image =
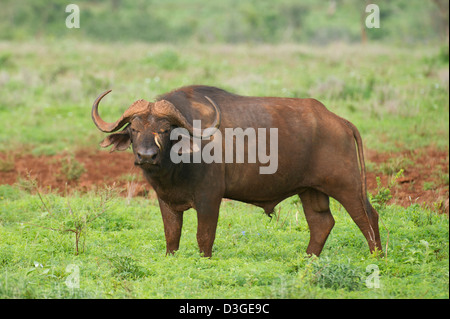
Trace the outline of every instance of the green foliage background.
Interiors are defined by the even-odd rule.
[[[364,10],[368,2],[361,0],[336,0],[330,1],[298,0],[252,0],[248,1],[234,0],[213,1],[193,0],[121,0],[97,1],[87,0],[77,1],[55,0],[51,1],[39,0],[4,0],[1,5],[0,18],[0,39],[23,40],[35,37],[42,38],[52,38],[71,37],[104,41],[132,41],[185,43],[191,41],[210,43],[232,43],[253,42],[276,43],[297,42],[319,44],[324,44],[336,41],[359,42],[361,38],[361,22],[367,14]],[[368,39],[394,43],[428,43],[445,38],[448,22],[448,1],[394,0],[396,1],[378,0],[369,2],[379,4],[382,28],[367,30]],[[65,7],[70,3],[78,4],[81,14],[81,28],[75,32],[65,27]]]

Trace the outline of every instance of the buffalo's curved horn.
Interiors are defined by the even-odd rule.
[[[98,112],[98,105],[101,99],[106,95],[112,91],[108,90],[98,96],[93,105],[91,114],[93,121],[100,131],[110,133],[114,132],[118,130],[130,121],[130,120],[133,115],[147,111],[149,107],[149,102],[144,100],[139,100],[133,103],[123,114],[116,122],[112,123],[108,123],[103,120],[100,116]]]
[[[207,138],[213,135],[217,131],[220,126],[221,122],[221,113],[219,108],[215,102],[207,96],[204,97],[211,103],[211,104],[214,108],[216,116],[214,121],[212,125],[209,128],[205,129],[203,135],[202,133],[202,138],[204,134],[206,137]]]
[[[155,115],[168,117],[172,122],[178,126],[186,128],[191,136],[195,138],[206,139],[212,136],[217,130],[220,126],[221,120],[221,113],[219,108],[215,102],[211,99],[206,96],[205,97],[211,104],[214,108],[215,112],[215,120],[211,126],[203,130],[202,134],[198,135],[194,134],[194,128],[186,119],[176,107],[170,102],[166,100],[162,100],[155,103],[153,107],[152,113]]]

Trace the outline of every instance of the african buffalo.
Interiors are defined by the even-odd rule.
[[[343,205],[366,238],[371,252],[382,250],[378,224],[378,214],[368,201],[363,146],[359,132],[353,124],[329,111],[323,104],[314,99],[266,97],[249,97],[233,94],[218,88],[205,86],[187,86],[158,97],[155,102],[140,100],[133,103],[115,123],[106,123],[98,114],[98,103],[109,91],[104,92],[95,101],[92,108],[92,118],[97,127],[103,132],[112,133],[101,142],[101,147],[113,146],[111,150],[124,151],[132,144],[136,166],[141,167],[145,177],[154,189],[158,198],[164,226],[167,253],[174,253],[179,247],[184,211],[190,208],[196,209],[198,218],[197,239],[200,251],[205,256],[211,256],[217,225],[221,200],[227,198],[257,205],[270,215],[279,202],[295,194],[299,195],[310,231],[310,240],[306,253],[319,255],[335,222],[329,209],[329,196],[333,197]],[[225,151],[220,155],[223,160],[210,162],[200,161],[174,163],[172,149],[182,136],[172,137],[174,131],[180,127],[188,133],[188,147],[177,153],[192,157],[214,139],[225,149],[230,140],[218,140],[231,128],[241,128],[246,130],[277,129],[277,150],[277,164],[274,171],[265,174],[261,173],[262,161],[227,161]],[[210,124],[208,128],[195,131],[193,124],[194,119]],[[244,144],[244,154],[249,156],[250,142]],[[236,135],[230,142],[236,144]]]

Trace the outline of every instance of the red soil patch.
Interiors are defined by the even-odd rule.
[[[21,179],[26,179],[28,174],[37,181],[42,190],[56,190],[60,192],[70,192],[74,190],[84,192],[116,183],[116,185],[124,196],[146,196],[149,192],[153,195],[149,185],[145,182],[139,169],[133,165],[133,155],[128,152],[116,152],[112,154],[106,151],[92,150],[87,149],[76,152],[74,159],[84,165],[85,170],[78,179],[68,180],[66,171],[61,164],[71,158],[68,154],[60,154],[52,156],[36,156],[14,152],[8,154],[0,153],[0,184],[15,184]],[[391,188],[393,198],[387,203],[400,205],[406,207],[416,203],[427,205],[431,208],[436,208],[448,214],[449,196],[449,187],[448,183],[449,163],[448,151],[442,151],[431,148],[426,148],[413,151],[406,151],[391,153],[378,153],[370,150],[366,154],[368,191],[374,195],[377,191],[376,176],[380,177],[382,185],[387,186],[392,177],[400,168],[404,169],[403,176],[399,178]]]
[[[375,164],[373,169],[368,170],[367,175],[368,190],[373,194],[377,192],[377,187],[376,176],[380,177],[382,185],[386,187],[399,170],[404,169],[403,175],[399,177],[391,188],[392,199],[388,203],[392,204],[394,203],[406,207],[416,203],[434,208],[442,212],[449,213],[449,155],[448,150],[438,150],[431,147],[410,151],[382,153],[377,153],[373,151],[366,152],[366,160]]]
[[[134,166],[133,154],[126,152],[120,152],[110,153],[106,151],[92,150],[87,149],[76,152],[74,157],[67,154],[61,154],[50,156],[34,156],[30,154],[18,154],[12,155],[0,154],[0,161],[11,162],[13,157],[14,167],[2,172],[0,164],[0,184],[14,184],[22,179],[27,180],[29,176],[37,181],[39,186],[43,191],[50,190],[55,190],[59,192],[68,192],[77,191],[86,192],[97,188],[101,188],[107,185],[112,186],[115,182],[115,187],[121,190],[122,194],[130,197],[144,195],[149,191],[150,187],[144,180],[140,169]],[[72,165],[76,164],[73,160],[84,165],[84,172],[81,173],[78,178],[69,179],[68,169],[63,169],[63,164],[71,160]]]

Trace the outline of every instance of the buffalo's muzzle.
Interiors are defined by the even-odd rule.
[[[135,164],[138,165],[150,164],[153,165],[157,164],[157,160],[158,150],[154,149],[148,149],[150,150],[140,151],[136,152],[135,160]]]

